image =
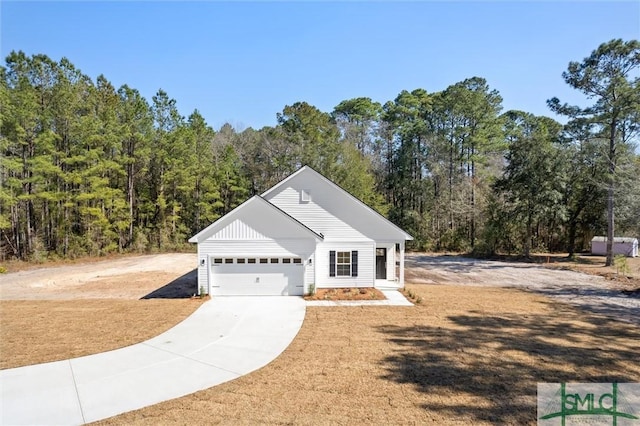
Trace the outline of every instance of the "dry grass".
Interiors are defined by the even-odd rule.
[[[423,302],[416,307],[310,307],[299,335],[285,352],[265,368],[234,381],[192,395],[105,420],[101,424],[290,424],[535,424],[536,383],[564,381],[607,382],[640,382],[640,366],[636,360],[640,349],[640,330],[635,326],[586,313],[538,295],[511,289],[439,285],[408,285],[408,290]],[[0,302],[0,369],[85,355],[132,344],[160,334],[193,312],[202,302],[188,299],[130,300],[4,301]],[[580,257],[577,262],[544,260],[552,266],[570,267],[597,274],[607,273],[596,257]],[[633,275],[638,271],[639,259],[629,259]],[[95,284],[102,295],[108,287],[102,280]],[[94,284],[79,287],[85,297]],[[139,293],[140,283],[134,283],[128,291]],[[156,289],[160,280],[146,273]],[[123,277],[116,277],[111,281],[120,288]]]
[[[536,424],[536,382],[639,382],[640,330],[632,325],[585,313],[538,295],[510,289],[448,286],[408,285],[409,289],[424,300],[416,307],[309,307],[302,329],[290,347],[278,358],[263,369],[228,383],[184,397],[105,420],[99,424],[421,424]]]
[[[143,341],[164,332],[191,314],[202,302],[198,299],[170,299],[132,300],[98,299],[99,300],[23,301],[0,301],[0,369],[10,368],[82,356],[119,348]]]

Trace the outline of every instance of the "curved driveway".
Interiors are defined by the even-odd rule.
[[[148,341],[113,351],[67,360],[0,371],[0,400],[1,424],[81,424],[95,421],[195,392],[236,378],[262,367],[277,357],[292,341],[301,327],[305,313],[305,302],[301,297],[218,297],[206,302],[188,318],[168,331]]]

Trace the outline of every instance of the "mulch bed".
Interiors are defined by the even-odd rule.
[[[319,289],[312,295],[304,296],[305,300],[336,301],[347,301],[370,300],[386,300],[385,296],[378,290],[374,288],[338,288],[326,289]]]

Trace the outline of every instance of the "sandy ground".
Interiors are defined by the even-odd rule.
[[[406,258],[406,271],[405,278],[407,282],[418,284],[444,284],[464,286],[498,287],[515,288],[540,293],[560,301],[576,305],[591,312],[608,315],[630,322],[640,324],[640,295],[627,295],[622,292],[628,287],[626,283],[606,279],[601,276],[525,263],[481,260],[454,256],[438,256],[422,254],[408,254]]]
[[[32,269],[0,275],[0,300],[52,300],[75,299],[123,299],[188,297],[197,292],[197,281],[195,270],[197,259],[195,254],[172,253],[167,254],[136,256],[79,264]]]

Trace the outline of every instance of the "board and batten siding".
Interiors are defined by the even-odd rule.
[[[319,205],[313,200],[320,197],[320,189],[311,188],[309,192],[310,197],[310,201],[303,202],[301,199],[302,195],[302,190],[291,187],[287,187],[270,197],[269,201],[291,216],[307,226],[315,232],[323,234],[326,239],[336,238],[354,240],[370,240],[370,239]]]
[[[210,237],[210,239],[223,240],[268,240],[269,238],[259,231],[250,226],[241,220],[237,219]]]
[[[316,249],[315,258],[316,288],[333,288],[356,287],[374,287],[375,281],[375,244],[373,241],[363,242],[334,242],[319,243]],[[329,277],[329,257],[332,250],[337,251],[358,251],[358,277]]]

